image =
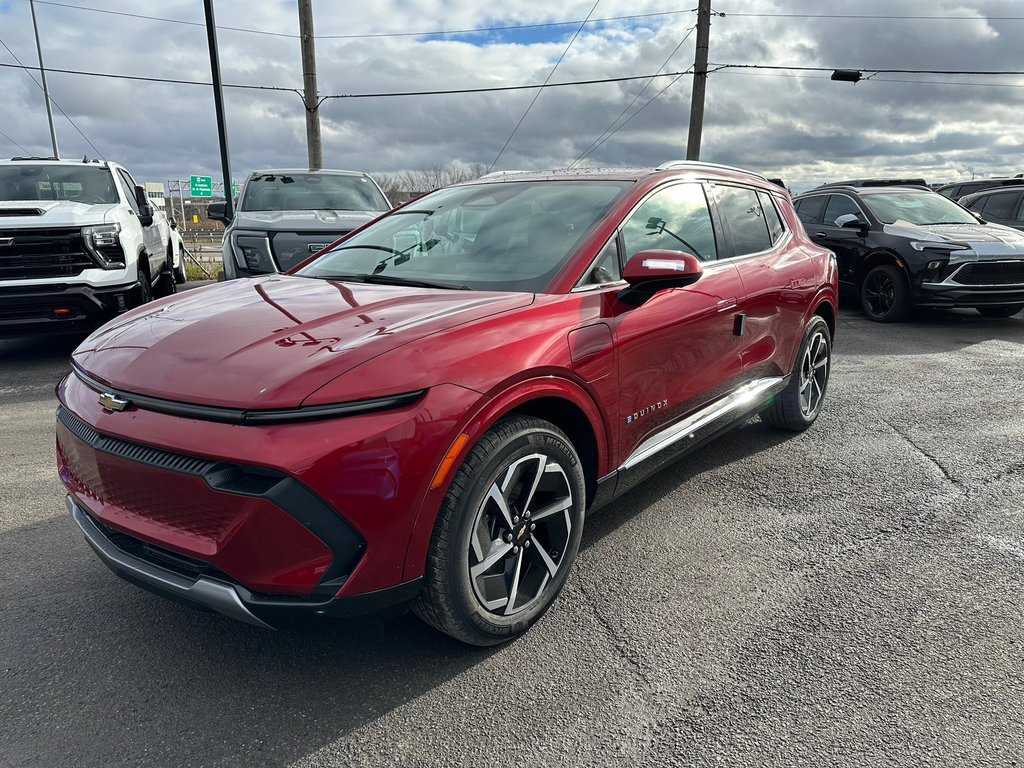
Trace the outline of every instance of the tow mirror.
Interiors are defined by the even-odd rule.
[[[215,202],[209,204],[207,210],[207,218],[216,221],[218,221],[226,225],[230,225],[230,220],[226,215],[226,202]]]
[[[139,209],[138,217],[141,225],[145,227],[152,225],[153,221],[154,210],[142,186],[135,186],[135,193],[136,203]]]
[[[634,254],[627,263],[621,276],[630,286],[618,294],[618,299],[627,304],[638,306],[644,303],[658,292],[669,289],[688,286],[699,280],[703,273],[702,264],[697,257],[689,253],[667,250],[646,250]]]

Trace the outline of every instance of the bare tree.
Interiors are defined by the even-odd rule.
[[[483,163],[466,164],[458,162],[452,162],[445,165],[437,164],[422,166],[417,170],[378,174],[374,174],[374,177],[388,196],[393,202],[410,199],[442,187],[475,179],[485,174],[487,169]]]

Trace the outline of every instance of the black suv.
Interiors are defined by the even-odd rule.
[[[797,213],[812,240],[836,253],[840,283],[857,289],[864,312],[872,321],[893,322],[905,319],[914,307],[973,307],[987,317],[1009,317],[1024,308],[1024,233],[983,219],[933,191],[909,187],[860,187],[827,185],[798,196],[794,202]]]
[[[959,199],[960,204],[991,222],[1005,225],[1020,230],[1024,230],[1024,180],[1019,180],[1017,186],[1006,186],[975,193]]]

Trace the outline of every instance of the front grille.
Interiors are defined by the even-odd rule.
[[[278,232],[271,235],[273,251],[281,271],[286,271],[312,256],[320,247],[328,245],[351,231],[351,228],[325,232]],[[310,250],[310,246],[314,246],[317,250]]]
[[[85,269],[97,266],[85,251],[80,229],[74,228],[8,229],[0,227],[0,280],[75,277]]]
[[[1005,261],[1001,262],[978,262],[967,264],[954,274],[951,279],[956,282],[965,285],[1013,285],[1024,284],[1024,261]]]

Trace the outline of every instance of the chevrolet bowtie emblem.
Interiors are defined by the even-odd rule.
[[[123,411],[131,404],[129,400],[122,398],[110,393],[103,393],[99,398],[99,404],[106,410],[112,412],[118,412]]]

